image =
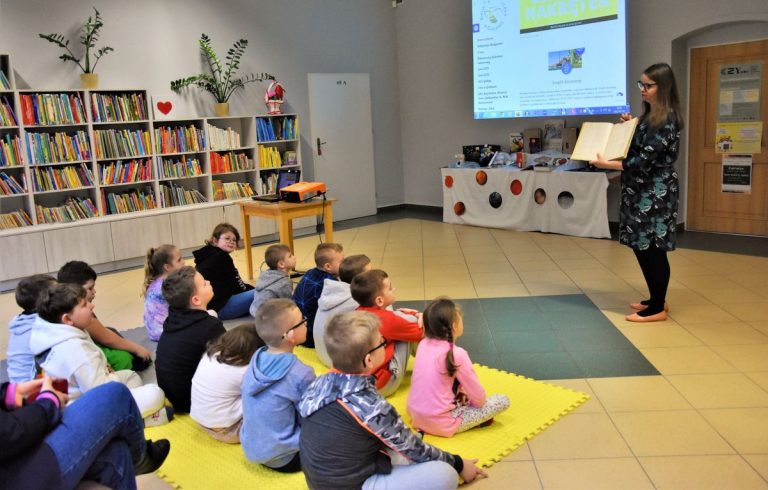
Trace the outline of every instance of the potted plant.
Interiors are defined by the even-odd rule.
[[[222,66],[220,59],[212,47],[210,38],[203,32],[199,41],[201,52],[211,73],[207,74],[203,73],[170,82],[171,90],[178,93],[184,88],[191,85],[195,85],[213,95],[216,101],[215,111],[217,116],[225,116],[229,114],[228,100],[235,91],[244,87],[246,83],[268,80],[274,80],[273,76],[267,73],[261,73],[257,75],[252,74],[240,77],[236,76],[240,61],[248,44],[247,39],[241,39],[235,42],[232,48],[227,51],[226,60],[226,65]]]
[[[58,33],[46,34],[39,34],[39,37],[48,41],[67,51],[59,57],[62,61],[71,61],[77,64],[83,72],[80,76],[83,88],[92,89],[98,87],[98,76],[95,72],[96,66],[101,57],[110,52],[115,50],[111,47],[107,46],[96,49],[95,44],[99,38],[101,29],[104,25],[98,10],[94,7],[95,16],[89,16],[85,23],[80,30],[81,34],[79,40],[81,45],[85,46],[85,52],[81,57],[77,57],[69,48],[70,39],[65,40],[63,35]]]

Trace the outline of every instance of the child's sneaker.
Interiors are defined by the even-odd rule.
[[[148,440],[146,442],[146,452],[139,463],[136,464],[134,468],[136,475],[140,475],[154,472],[163,464],[170,450],[170,442],[166,439],[162,439],[155,442]]]
[[[163,425],[167,423],[173,419],[173,408],[169,406],[162,408],[148,417],[144,418],[145,427],[151,427],[156,426]]]

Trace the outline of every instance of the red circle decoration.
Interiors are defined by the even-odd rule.
[[[454,204],[454,211],[457,216],[459,216],[463,215],[466,210],[466,207],[463,202],[459,201]]]
[[[510,185],[510,189],[513,195],[518,195],[522,192],[522,188],[523,188],[522,184],[519,180],[515,179]]]
[[[488,177],[486,172],[481,170],[476,173],[476,180],[479,185],[484,185],[487,183]]]
[[[454,180],[452,176],[449,175],[445,177],[444,182],[444,183],[447,188],[451,188],[453,185]]]

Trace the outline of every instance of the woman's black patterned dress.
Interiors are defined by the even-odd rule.
[[[651,245],[661,250],[670,251],[675,249],[676,228],[678,212],[679,181],[674,166],[678,153],[680,134],[674,114],[672,112],[664,126],[655,130],[649,127],[644,120],[640,122],[635,132],[627,157],[623,163],[619,237],[620,243],[627,245],[635,250],[647,250]]]

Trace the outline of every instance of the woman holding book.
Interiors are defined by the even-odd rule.
[[[670,267],[666,253],[675,249],[679,187],[678,178],[674,166],[678,153],[680,134],[683,124],[675,78],[670,66],[665,63],[658,63],[647,67],[638,83],[643,101],[643,113],[634,134],[627,157],[623,160],[606,160],[601,153],[589,163],[599,168],[622,171],[619,240],[633,249],[648,287],[650,298],[630,305],[636,312],[626,317],[627,321],[640,322],[663,321],[667,319],[668,306],[665,300],[670,277]],[[621,121],[627,121],[632,117],[628,114],[622,114]]]

